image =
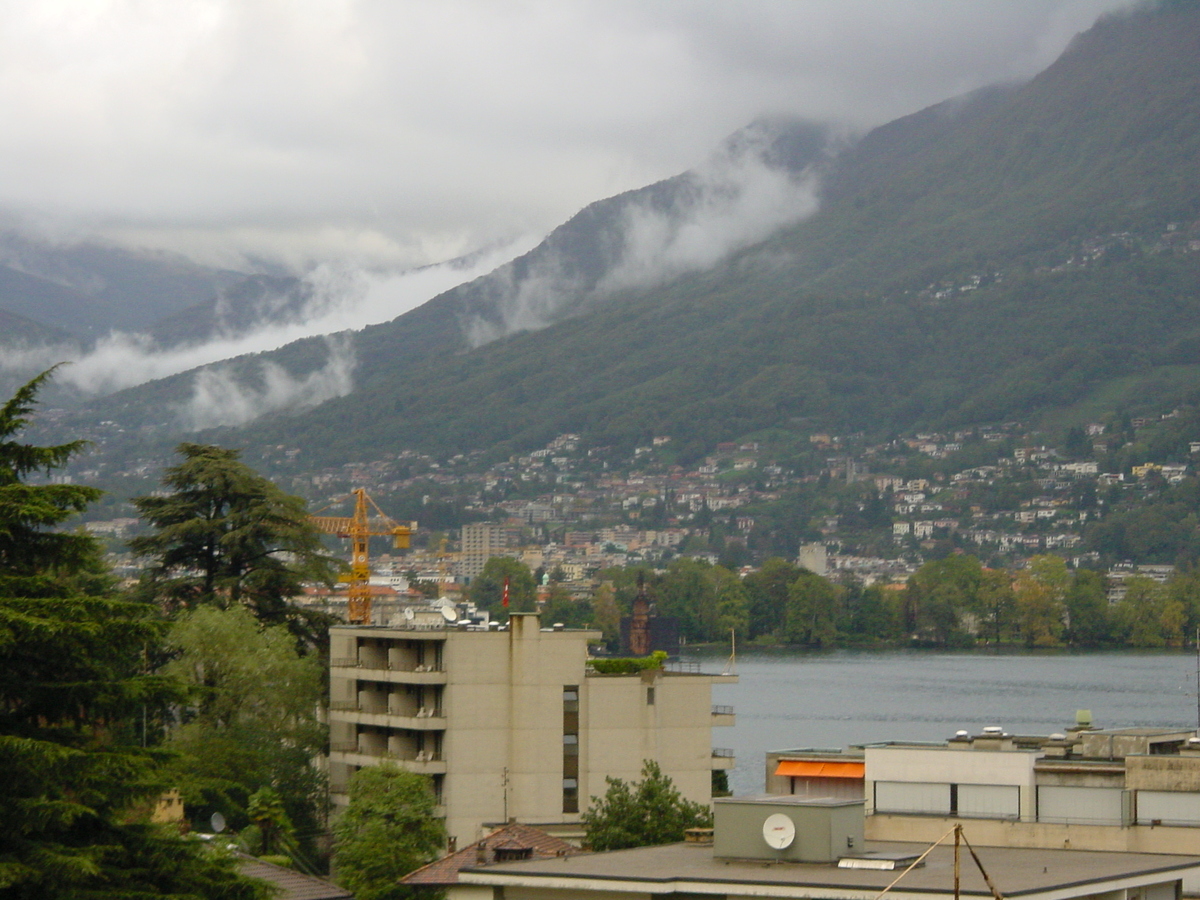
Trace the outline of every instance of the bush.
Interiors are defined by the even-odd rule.
[[[635,674],[647,670],[662,669],[667,659],[667,652],[659,650],[653,652],[650,656],[639,658],[623,658],[595,659],[590,662],[591,667],[599,674]]]

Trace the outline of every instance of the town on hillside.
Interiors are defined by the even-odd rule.
[[[256,465],[283,487],[307,498],[311,509],[345,510],[350,490],[363,487],[390,515],[417,523],[412,549],[402,556],[378,553],[374,557],[377,604],[394,612],[424,595],[464,597],[491,557],[513,558],[535,575],[543,604],[552,587],[559,598],[589,602],[614,571],[642,568],[664,571],[689,560],[750,577],[769,558],[785,559],[834,583],[898,592],[925,566],[950,556],[967,556],[1015,574],[1042,556],[1061,558],[1069,569],[1102,572],[1109,604],[1119,604],[1132,577],[1163,584],[1200,552],[1185,514],[1200,450],[1200,410],[1182,408],[1144,417],[1110,415],[1071,427],[1055,438],[1015,422],[943,432],[920,432],[873,443],[864,436],[813,432],[799,439],[775,434],[717,444],[712,451],[685,464],[670,435],[657,435],[628,454],[611,447],[587,446],[578,434],[560,434],[541,448],[490,463],[479,452],[439,458],[410,449],[315,471],[305,469],[303,447],[276,446],[265,449]],[[143,459],[118,472],[84,468],[65,477],[90,482],[142,485],[167,462]],[[136,533],[141,520],[123,515],[88,521],[87,528],[108,540],[119,567],[125,539]],[[338,603],[336,591],[313,589],[313,601]],[[684,639],[711,640],[719,635],[685,627]],[[594,621],[582,612],[571,624]]]

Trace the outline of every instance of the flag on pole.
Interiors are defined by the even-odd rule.
[[[510,582],[509,577],[506,576],[503,587],[502,602],[502,606],[506,609],[509,605],[509,592]]]

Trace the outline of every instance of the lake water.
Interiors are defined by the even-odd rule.
[[[963,653],[834,651],[817,653],[756,652],[737,655],[738,685],[714,685],[713,703],[735,706],[736,726],[713,729],[714,746],[734,749],[737,767],[730,771],[730,786],[736,795],[759,793],[764,789],[764,755],[769,749],[830,748],[886,740],[944,740],[963,728],[976,735],[987,725],[998,725],[1013,733],[1050,734],[1072,726],[1078,709],[1090,709],[1096,727],[1168,726],[1193,728],[1197,725],[1196,656],[1190,653]],[[722,672],[729,658],[718,654],[687,654],[683,660],[701,663],[704,672]]]

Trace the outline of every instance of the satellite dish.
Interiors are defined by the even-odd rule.
[[[213,813],[210,818],[210,824],[213,832],[218,834],[224,831],[227,823],[223,815],[219,811]]]
[[[458,619],[458,614],[455,609],[448,607],[442,607],[440,611],[443,618],[449,623],[455,623]]]
[[[795,825],[789,817],[781,813],[776,813],[768,817],[764,822],[762,830],[764,839],[768,846],[777,850],[785,849],[793,843],[795,836]]]
[[[404,618],[408,621],[412,621],[415,617],[415,613],[412,607],[406,607],[403,612]]]

